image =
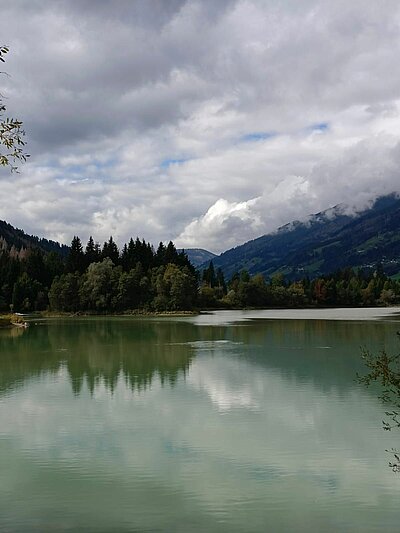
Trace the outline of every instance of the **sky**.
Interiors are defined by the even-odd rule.
[[[0,92],[6,97],[7,115],[23,119],[30,158],[17,175],[1,168],[0,218],[28,232],[67,243],[77,234],[85,242],[90,234],[101,243],[112,234],[119,244],[137,235],[155,244],[172,239],[180,248],[200,247],[218,253],[284,225],[345,201],[355,212],[369,205],[377,196],[400,190],[400,68],[400,3],[396,0],[369,1],[257,0],[78,0],[19,0],[1,5],[1,43],[11,47],[0,80]]]

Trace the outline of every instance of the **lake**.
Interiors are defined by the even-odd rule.
[[[385,451],[399,444],[400,430],[383,431],[384,410],[375,387],[366,388],[356,383],[356,373],[364,371],[359,347],[397,352],[400,320],[393,309],[226,311],[181,318],[88,318],[33,320],[29,329],[0,330],[0,531],[128,531],[153,532],[400,531],[400,476],[387,467],[392,456]]]

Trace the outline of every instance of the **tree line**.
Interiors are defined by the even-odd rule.
[[[131,310],[164,311],[223,308],[268,307],[286,307],[361,306],[388,305],[400,303],[400,282],[386,276],[380,264],[374,269],[353,271],[350,267],[332,274],[312,279],[307,276],[300,280],[290,281],[280,272],[266,280],[261,273],[251,277],[247,271],[236,272],[227,282],[221,269],[215,269],[212,262],[200,273],[192,265],[184,251],[178,252],[173,243],[160,243],[157,249],[144,240],[132,239],[120,249],[112,237],[101,246],[91,236],[84,248],[79,237],[74,237],[66,257],[54,252],[46,252],[36,247],[16,249],[4,242],[0,242],[0,312],[26,312],[46,310],[69,312],[119,312]]]
[[[209,267],[204,270],[199,296],[201,306],[210,308],[215,307],[237,308],[252,307],[284,307],[288,308],[315,307],[393,305],[400,303],[400,282],[386,276],[380,263],[374,268],[355,270],[351,268],[342,269],[332,274],[323,276],[313,279],[307,276],[300,280],[292,281],[286,279],[282,273],[277,273],[267,280],[260,273],[251,277],[246,270],[234,274],[227,284],[225,283],[221,269],[215,270],[211,262]]]
[[[37,248],[18,251],[13,248],[0,247],[0,311],[28,312],[49,309],[56,311],[75,312],[82,311],[105,312],[120,312],[125,310],[144,309],[151,311],[178,310],[189,310],[195,307],[197,300],[198,274],[184,252],[178,252],[171,241],[166,246],[161,242],[156,250],[144,240],[132,239],[120,250],[112,237],[101,246],[90,237],[85,249],[78,237],[73,237],[68,255],[65,259],[55,252],[46,253]]]

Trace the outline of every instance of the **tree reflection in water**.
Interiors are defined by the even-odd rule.
[[[140,391],[150,387],[155,377],[159,377],[161,384],[169,384],[173,386],[180,375],[185,376],[190,366],[193,355],[193,349],[188,342],[188,324],[177,322],[118,320],[118,328],[114,319],[94,320],[64,321],[34,325],[27,330],[3,330],[0,334],[0,395],[24,384],[25,380],[49,373],[56,373],[66,366],[74,393],[79,395],[85,382],[92,395],[98,384],[103,383],[110,392],[114,391],[120,378],[124,379],[132,391]]]

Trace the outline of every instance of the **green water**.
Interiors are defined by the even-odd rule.
[[[397,349],[396,331],[400,328],[398,318],[389,314],[378,320],[369,320],[378,312],[338,311],[322,311],[222,312],[191,318],[133,319],[125,318],[34,321],[28,330],[0,330],[0,531],[158,531],[163,532],[396,531],[400,529],[400,476],[388,468],[390,457],[384,450],[399,445],[400,431],[383,432],[384,409],[377,398],[377,390],[363,388],[355,382],[356,371],[362,371],[360,347]]]

